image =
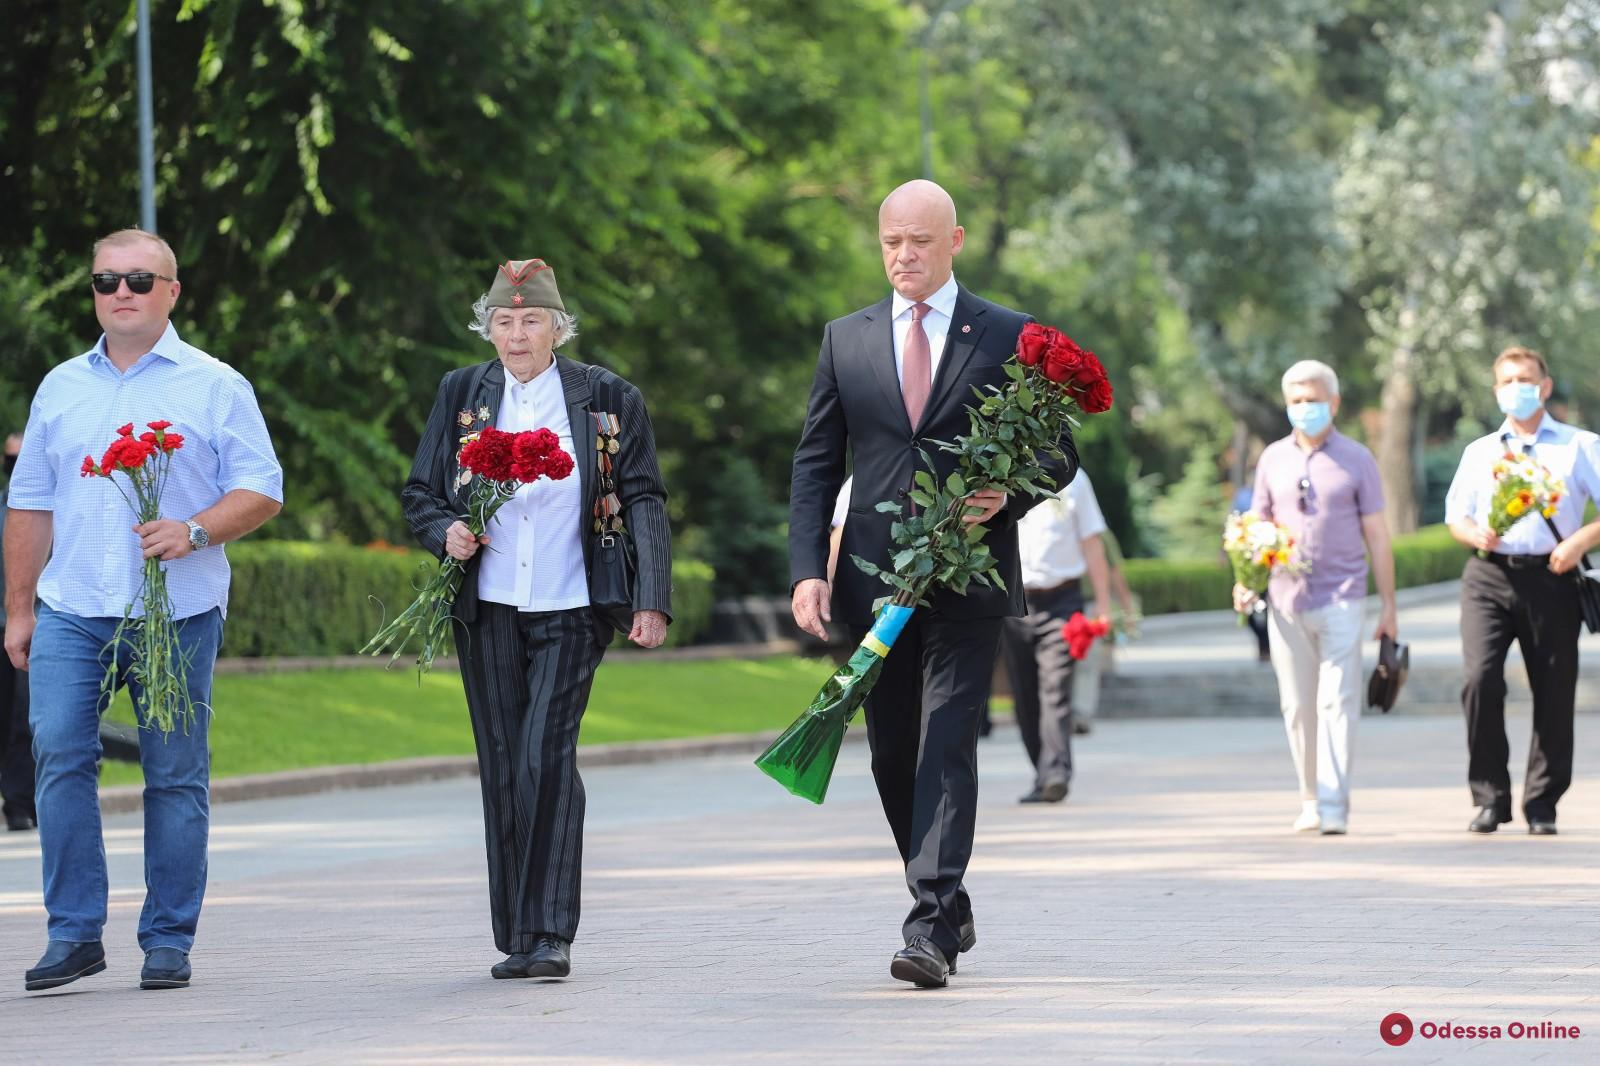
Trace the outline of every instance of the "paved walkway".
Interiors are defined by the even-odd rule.
[[[114,886],[107,972],[52,994],[23,994],[20,977],[44,943],[34,837],[0,833],[0,1062],[470,1063],[537,1060],[584,1063],[1116,1062],[1121,1063],[1600,1062],[1600,721],[1580,718],[1577,784],[1562,805],[1560,838],[1529,838],[1518,823],[1489,838],[1468,836],[1460,724],[1443,716],[1392,716],[1363,722],[1350,837],[1295,836],[1286,830],[1297,809],[1281,727],[1269,718],[1103,722],[1081,746],[1073,797],[1061,807],[1018,807],[1024,764],[1014,732],[984,742],[978,852],[969,876],[981,941],[947,990],[920,992],[887,977],[907,899],[869,779],[864,745],[847,745],[830,801],[820,809],[783,794],[739,757],[590,770],[585,916],[568,982],[491,982],[479,805],[473,780],[223,805],[216,810],[211,883],[190,990],[140,993],[134,931],[141,894],[138,816],[107,820]],[[1400,1050],[1379,1041],[1379,1020],[1396,1009],[1421,1022],[1578,1024],[1579,1042],[1414,1039]],[[1528,720],[1512,721],[1517,766],[1525,753]]]

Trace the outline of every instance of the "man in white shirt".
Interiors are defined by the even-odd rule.
[[[1446,520],[1455,539],[1476,553],[1468,557],[1461,585],[1461,628],[1466,680],[1463,692],[1469,751],[1469,787],[1479,810],[1468,831],[1487,834],[1511,820],[1511,789],[1504,715],[1504,662],[1513,639],[1520,647],[1533,695],[1533,729],[1521,806],[1531,835],[1556,834],[1556,804],[1571,783],[1580,616],[1575,570],[1585,552],[1600,544],[1600,521],[1584,524],[1585,505],[1600,496],[1600,436],[1557,421],[1544,411],[1554,384],[1542,354],[1515,346],[1500,353],[1493,365],[1496,400],[1506,419],[1499,428],[1467,446],[1446,498]],[[1530,456],[1564,481],[1567,490],[1550,519],[1529,513],[1499,536],[1489,527],[1490,509],[1495,489],[1494,466],[1504,456]]]
[[[1061,628],[1073,614],[1086,611],[1081,579],[1087,574],[1095,597],[1095,608],[1102,616],[1110,604],[1109,573],[1102,539],[1107,527],[1087,475],[1080,469],[1065,490],[1046,498],[1017,523],[1022,577],[1028,613],[1025,617],[1004,619],[1001,650],[1011,682],[1016,720],[1036,778],[1032,790],[1019,800],[1023,803],[1057,803],[1067,796],[1072,775],[1072,692],[1075,667]]]

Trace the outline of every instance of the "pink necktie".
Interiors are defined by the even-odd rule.
[[[912,320],[908,328],[903,347],[902,395],[911,426],[915,429],[919,423],[931,392],[931,359],[930,344],[921,321],[930,309],[929,305],[919,302],[912,306]]]

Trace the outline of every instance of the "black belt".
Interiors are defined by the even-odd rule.
[[[1491,552],[1487,556],[1487,560],[1505,569],[1517,570],[1524,569],[1547,569],[1551,557],[1549,553],[1540,555],[1524,554],[1516,554],[1512,555]]]
[[[1053,586],[1042,588],[1025,588],[1025,594],[1029,597],[1044,597],[1071,591],[1077,591],[1081,584],[1081,578],[1072,578]]]

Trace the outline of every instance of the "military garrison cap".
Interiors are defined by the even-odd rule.
[[[509,261],[499,266],[487,296],[487,306],[513,308],[539,307],[565,311],[557,286],[552,268],[539,258],[517,261]]]

